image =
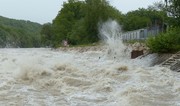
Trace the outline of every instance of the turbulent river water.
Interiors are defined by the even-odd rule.
[[[0,105],[3,106],[180,106],[180,74],[159,66],[155,66],[151,67],[149,65],[154,56],[152,55],[139,59],[131,59],[128,57],[115,58],[111,58],[106,55],[105,51],[101,50],[89,50],[82,52],[76,50],[64,51],[55,51],[48,49],[42,49],[0,49]]]
[[[149,55],[142,58],[130,59],[130,53],[131,49],[123,44],[121,38],[121,33],[120,28],[115,21],[109,21],[99,26],[100,37],[105,45],[96,47],[91,49],[84,48],[64,49],[53,50],[45,48],[41,48],[23,49],[19,48],[15,49],[0,49],[0,106],[180,106],[180,73],[174,72],[166,68],[158,66],[151,66],[152,60],[157,57],[154,55]]]

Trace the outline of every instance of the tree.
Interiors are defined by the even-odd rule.
[[[47,23],[43,25],[42,28],[41,32],[42,38],[41,37],[42,41],[42,45],[43,44],[46,46],[52,46],[51,43],[52,45],[53,37],[53,33],[52,24],[51,23]]]
[[[64,2],[63,7],[59,12],[55,19],[53,21],[53,27],[55,35],[53,37],[54,41],[54,45],[57,45],[58,46],[62,40],[67,39],[68,39],[68,37],[71,33],[73,27],[75,23],[83,17],[84,17],[84,13],[83,9],[84,3],[83,1],[73,0],[68,0],[68,3]]]
[[[180,28],[173,28],[169,30],[165,33],[161,33],[157,36],[153,37],[150,37],[146,42],[147,46],[149,47],[152,52],[163,53],[165,53],[176,52],[180,50]]]
[[[40,47],[41,43],[40,42],[41,39],[40,38],[41,25],[37,23],[35,23],[28,21],[18,20],[10,19],[3,17],[0,16],[0,47],[32,47]]]
[[[166,5],[161,1],[153,3],[153,5],[149,5],[148,8],[148,10],[152,10],[161,11],[165,11],[165,9]]]
[[[130,31],[142,28],[146,27],[151,24],[151,20],[148,18],[144,16],[143,17],[141,16],[135,15],[127,14],[123,22],[123,30],[128,31]]]
[[[109,17],[110,19],[110,14],[108,9],[109,5],[107,1],[105,0],[85,0],[86,4],[86,6],[85,11],[86,9],[85,24],[86,29],[88,36],[87,34],[86,39],[88,39],[88,42],[95,42],[99,40],[98,35],[97,37],[98,33],[98,24],[99,22],[103,22],[107,20]]]
[[[109,4],[106,0],[87,0],[83,1],[75,0],[68,0],[68,2],[63,4],[63,7],[59,12],[57,16],[53,21],[52,28],[53,26],[54,33],[53,37],[55,45],[59,45],[61,41],[65,39],[70,41],[69,42],[72,44],[85,44],[89,43],[96,42],[99,40],[98,35],[98,23],[103,22],[109,19],[110,18],[118,20],[120,22],[121,19],[122,21],[122,15],[118,10],[111,6]]]
[[[4,27],[0,26],[0,47],[5,47],[6,45],[6,36],[8,35],[6,31],[4,31]]]
[[[123,23],[123,29],[127,31],[131,30],[135,30],[140,28],[149,27],[154,26],[152,25],[157,25],[161,27],[162,27],[165,20],[167,16],[165,12],[163,11],[148,9],[140,8],[142,9],[140,9],[133,11],[128,12],[125,16]]]
[[[180,24],[180,0],[165,0],[166,4],[166,9],[168,13],[168,15],[174,18],[174,23],[173,24],[177,26],[179,26]]]

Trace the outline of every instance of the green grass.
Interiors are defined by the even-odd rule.
[[[144,43],[145,45],[146,41],[147,40],[127,40],[129,41],[125,41],[122,43],[129,44],[133,44],[138,42],[139,43]]]

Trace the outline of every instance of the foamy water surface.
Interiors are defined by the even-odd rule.
[[[49,49],[0,49],[0,105],[3,106],[180,106],[180,74],[158,66],[149,67],[149,65],[153,56],[149,56],[145,58],[132,60],[127,57],[115,58],[112,59],[105,55],[104,51],[87,51],[82,53],[75,51],[53,51]]]

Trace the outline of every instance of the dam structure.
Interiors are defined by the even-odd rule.
[[[180,72],[180,51],[178,52],[170,57],[170,58],[163,62],[161,65],[162,66],[169,68],[174,71]]]

